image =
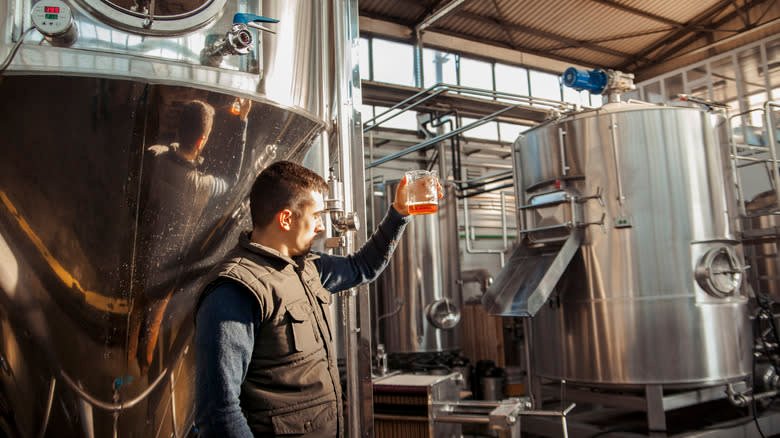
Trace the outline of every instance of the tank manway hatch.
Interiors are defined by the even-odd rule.
[[[491,315],[533,317],[547,300],[579,248],[581,244],[583,234],[581,230],[575,230],[569,236],[561,247],[555,248],[547,245],[535,248],[525,244],[518,245],[511,257],[483,298],[483,305]]]

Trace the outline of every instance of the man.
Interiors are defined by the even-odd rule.
[[[214,123],[215,111],[211,105],[198,99],[183,103],[178,108],[177,144],[151,146],[147,150],[143,187],[141,245],[149,253],[140,273],[143,290],[135,294],[129,324],[128,360],[136,359],[141,373],[145,373],[151,365],[164,315],[167,305],[178,286],[184,268],[193,262],[192,243],[196,237],[201,217],[210,201],[226,193],[235,182],[242,164],[239,160],[228,169],[224,178],[208,174],[199,168],[203,162],[203,152],[209,141]],[[241,126],[240,132],[245,136],[248,115],[251,107],[251,101],[242,98],[238,122]],[[227,144],[220,144],[222,149],[228,148]]]
[[[396,243],[409,220],[403,180],[399,185],[393,205],[369,241],[355,254],[345,257],[310,253],[312,242],[324,229],[323,220],[326,183],[319,175],[297,164],[283,161],[272,164],[259,175],[253,186],[250,197],[253,231],[242,236],[239,244],[216,269],[213,279],[203,292],[196,317],[197,376],[196,407],[197,424],[202,435],[231,437],[276,436],[334,437],[343,435],[341,392],[333,342],[333,322],[328,319],[332,293],[374,280],[387,265]]]

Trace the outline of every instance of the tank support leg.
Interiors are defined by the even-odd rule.
[[[645,390],[645,396],[647,404],[647,416],[648,428],[651,432],[660,431],[658,432],[666,431],[666,417],[664,408],[663,391],[663,387],[660,385],[646,385]]]

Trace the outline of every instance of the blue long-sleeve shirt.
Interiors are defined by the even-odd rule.
[[[257,299],[239,283],[229,281],[219,283],[201,302],[198,312],[195,338],[196,354],[196,420],[202,436],[237,437],[253,437],[252,433],[240,407],[239,396],[250,362],[261,314]],[[323,254],[315,261],[323,287],[332,292],[337,292],[374,280],[386,267],[398,240],[410,218],[401,215],[391,207],[388,213],[372,236],[360,250],[350,256],[336,256]]]

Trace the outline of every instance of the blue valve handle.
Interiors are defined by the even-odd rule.
[[[586,90],[594,94],[601,94],[606,86],[608,81],[607,73],[600,69],[588,71],[582,71],[570,66],[564,73],[563,78],[564,85],[579,91]]]
[[[236,13],[233,18],[233,24],[249,24],[250,22],[255,23],[277,23],[280,21],[277,19],[271,18],[248,13]]]

